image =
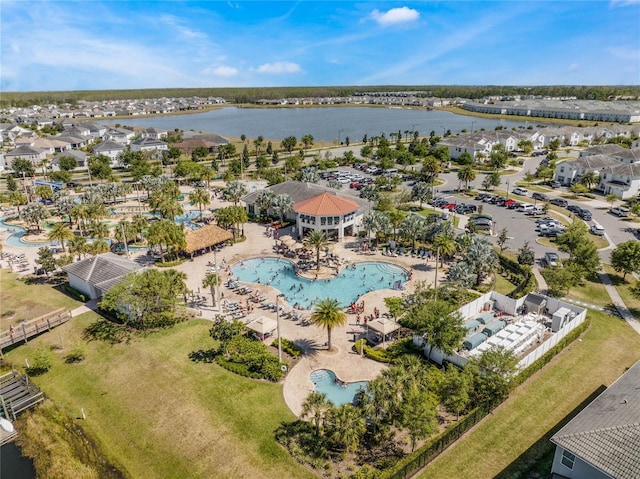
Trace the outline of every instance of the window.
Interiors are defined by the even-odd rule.
[[[562,458],[561,461],[563,465],[572,470],[574,465],[575,459],[576,456],[570,452],[566,450],[563,450]]]
[[[326,225],[326,217],[321,217],[321,224],[322,226]]]

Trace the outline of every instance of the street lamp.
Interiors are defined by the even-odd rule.
[[[472,121],[471,124],[471,131],[473,134],[474,130],[475,121]]]
[[[506,195],[508,199],[509,197],[509,181],[507,178],[506,183],[507,186],[506,191]]]
[[[338,143],[340,146],[341,142],[341,133],[345,131],[341,129],[339,130],[338,131]]]
[[[278,355],[279,363],[282,363],[282,351],[281,338],[280,329],[279,306],[279,298],[285,296],[282,294],[280,294],[276,296],[276,313],[277,331],[278,351]]]

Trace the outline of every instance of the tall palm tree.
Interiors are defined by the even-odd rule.
[[[144,232],[148,226],[148,218],[141,214],[135,214],[132,218],[132,229],[137,239],[142,240]]]
[[[306,418],[310,417],[315,427],[317,437],[320,433],[320,428],[329,410],[333,407],[333,403],[328,399],[326,393],[312,392],[303,403],[301,417]]]
[[[85,226],[85,222],[88,217],[88,213],[86,205],[83,202],[72,207],[69,213],[70,218],[74,220],[78,225],[78,227],[82,235],[84,235]]]
[[[311,321],[327,330],[328,335],[328,339],[327,343],[329,352],[332,350],[331,332],[334,327],[341,326],[347,323],[347,317],[338,301],[336,299],[326,298],[315,303],[315,309],[311,316]]]
[[[439,234],[434,238],[433,243],[437,248],[440,259],[441,266],[443,266],[445,256],[449,256],[454,254],[456,250],[456,244],[454,240],[450,236],[443,234]]]
[[[474,236],[471,241],[468,252],[464,260],[471,268],[476,275],[476,280],[475,285],[478,286],[482,281],[484,274],[488,274],[495,270],[498,264],[498,259],[492,245],[486,239],[479,236]]]
[[[407,212],[398,209],[394,209],[387,213],[393,232],[393,239],[396,240],[396,234],[399,227],[408,214]]]
[[[327,419],[329,433],[328,435],[330,440],[348,452],[355,450],[359,444],[366,430],[366,422],[360,411],[349,404],[344,404],[330,410]]]
[[[215,288],[221,284],[221,279],[217,273],[207,273],[202,281],[202,287],[209,287],[211,292],[212,298],[212,304],[215,308],[216,304],[215,293]]]
[[[89,232],[92,237],[97,239],[102,240],[109,237],[109,230],[108,226],[104,223],[97,221],[92,221],[89,228]]]
[[[206,206],[210,204],[210,197],[208,193],[203,189],[198,188],[193,191],[189,196],[191,203],[198,206],[200,215],[200,220],[202,217],[202,212],[203,206]]]
[[[266,214],[271,207],[275,198],[275,194],[271,191],[266,189],[258,192],[255,202],[256,207],[258,208],[258,212],[259,216]]]
[[[317,270],[321,269],[320,268],[320,251],[328,246],[330,243],[324,232],[316,230],[312,230],[303,240],[303,245],[308,248],[314,249],[316,253]]]
[[[74,236],[73,238],[69,239],[68,244],[70,254],[77,254],[79,261],[82,253],[83,254],[87,252],[87,243],[86,239],[82,236]]]
[[[102,239],[100,239],[88,244],[88,250],[91,254],[96,255],[108,252],[109,250],[109,246],[107,242]]]
[[[594,187],[593,186],[597,184],[599,180],[599,176],[595,171],[591,170],[586,172],[581,176],[580,181],[583,184],[590,190]]]
[[[476,177],[476,172],[473,165],[464,165],[458,172],[457,176],[458,180],[465,184],[465,189],[468,189],[469,185],[469,182],[474,181]]]
[[[410,240],[412,244],[412,248],[415,248],[416,239],[422,235],[425,225],[425,221],[423,217],[415,214],[411,214],[404,219],[399,228],[401,236],[406,240]]]
[[[59,222],[54,224],[48,234],[48,239],[51,241],[57,241],[61,244],[63,253],[65,252],[65,246],[64,241],[68,241],[75,236],[71,230],[69,229],[67,223]]]
[[[279,194],[273,199],[272,206],[278,211],[279,215],[280,222],[282,223],[285,215],[293,210],[293,202],[291,196],[288,194]]]
[[[224,196],[228,201],[232,201],[236,207],[240,200],[247,192],[247,188],[245,184],[238,181],[232,181],[228,182],[224,191]]]

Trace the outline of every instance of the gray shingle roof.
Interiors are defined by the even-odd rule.
[[[119,150],[123,151],[125,150],[125,146],[119,143],[109,140],[107,140],[100,143],[94,147],[94,152],[108,151]]]
[[[640,360],[551,438],[552,442],[574,454],[601,471],[617,479],[637,479],[640,469]]]
[[[614,167],[620,165],[621,161],[614,159],[609,156],[601,155],[593,155],[591,156],[580,157],[574,160],[568,160],[562,163],[567,165],[571,165],[575,168],[590,169],[601,169],[605,167]]]
[[[139,264],[112,253],[106,253],[93,257],[87,258],[79,262],[67,265],[61,269],[66,272],[75,276],[105,291],[101,284],[107,282],[111,282],[122,277],[130,272],[142,268]],[[109,287],[113,286],[112,283]]]
[[[605,144],[603,145],[599,145],[593,146],[584,150],[580,154],[580,156],[605,155],[614,155],[623,151],[628,150],[616,144]]]

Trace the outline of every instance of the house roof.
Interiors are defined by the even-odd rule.
[[[297,202],[293,204],[293,210],[297,213],[307,214],[317,216],[342,215],[354,212],[359,209],[359,205],[354,201],[331,194],[325,192],[311,198]]]
[[[58,161],[60,158],[65,157],[73,157],[77,159],[78,160],[85,161],[87,156],[88,155],[84,152],[80,150],[71,149],[66,151],[59,153],[54,157],[54,161]]]
[[[125,151],[125,146],[119,143],[109,140],[105,140],[107,141],[103,141],[94,147],[94,152],[109,151],[117,150],[121,151]]]
[[[84,259],[84,260],[64,266],[62,269],[69,274],[73,275],[90,284],[104,291],[117,284],[121,278],[130,272],[140,269],[140,265],[132,261],[109,252]]]
[[[574,160],[568,160],[558,164],[561,165],[568,165],[574,168],[579,169],[579,168],[592,170],[593,169],[600,169],[606,167],[616,166],[621,164],[620,161],[605,155],[594,155],[590,156],[580,157]]]
[[[22,145],[7,153],[6,152],[6,156],[14,156],[18,157],[24,155],[29,155],[27,156],[36,155],[40,155],[43,151],[43,150],[26,145]]]
[[[615,155],[624,151],[629,151],[625,148],[624,148],[617,144],[605,144],[603,145],[599,145],[593,146],[584,150],[580,152],[580,156],[605,155]]]
[[[208,225],[199,229],[188,231],[185,236],[186,246],[183,250],[187,253],[190,253],[216,245],[232,239],[233,237],[232,233],[215,225]]]
[[[610,173],[621,176],[625,176],[629,178],[640,178],[640,163],[627,163],[623,164],[620,164],[606,168],[601,173]]]
[[[618,479],[635,479],[640,468],[640,361],[633,366],[551,438],[553,443],[571,452],[602,472]]]

